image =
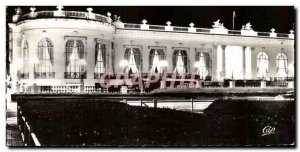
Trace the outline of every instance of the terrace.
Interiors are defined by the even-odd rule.
[[[110,17],[111,15],[108,11],[107,16],[106,16],[99,14],[94,13],[92,12],[93,10],[92,8],[88,8],[87,11],[89,12],[70,11],[61,10],[64,8],[62,6],[58,6],[57,9],[57,10],[38,11],[36,12],[34,7],[32,7],[30,8],[31,12],[26,14],[21,14],[21,10],[16,10],[17,14],[15,15],[14,22],[19,22],[17,23],[27,20],[39,19],[48,18],[64,18],[83,19],[92,20],[106,23],[110,24],[112,23],[112,19]]]

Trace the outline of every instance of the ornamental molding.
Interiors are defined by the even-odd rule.
[[[116,33],[116,37],[117,36],[125,38],[132,37],[137,37],[141,38],[145,37],[145,39],[149,39],[172,40],[177,40],[179,36],[180,37],[182,41],[197,42],[201,41],[201,43],[208,44],[214,44],[235,45],[245,46],[252,45],[264,45],[268,46],[281,45],[282,39],[283,41],[284,39],[285,43],[284,45],[289,46],[294,44],[294,40],[292,39],[264,37],[242,36],[226,35],[214,34],[192,33],[169,32],[165,31],[153,31],[131,30],[123,30],[117,29]]]
[[[148,49],[151,49],[149,50],[153,49],[157,49],[166,50],[168,48],[165,46],[148,46]]]

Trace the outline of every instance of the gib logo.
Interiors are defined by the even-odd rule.
[[[275,127],[267,126],[262,129],[262,134],[263,132],[262,136],[270,135],[271,134],[275,134]]]

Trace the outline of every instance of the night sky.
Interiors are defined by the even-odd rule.
[[[195,23],[195,27],[210,28],[214,21],[218,20],[219,18],[226,28],[232,29],[232,21],[233,11],[236,11],[235,26],[235,30],[240,30],[247,22],[251,22],[252,28],[256,31],[269,32],[271,28],[275,28],[277,33],[289,33],[289,31],[295,27],[295,10],[293,6],[231,6],[161,6],[93,6],[64,6],[63,10],[78,11],[82,11],[87,12],[85,8],[92,7],[94,13],[106,15],[108,11],[113,15],[121,16],[121,21],[128,23],[136,23],[141,24],[142,19],[147,19],[148,24],[161,25],[166,25],[167,20],[171,21],[173,26],[183,26],[188,27],[191,22]],[[11,16],[16,13],[14,10],[17,6],[9,6],[7,9],[7,22],[11,22]],[[49,10],[56,10],[56,6],[36,6],[36,11]],[[23,13],[30,13],[29,7],[25,7],[21,7]]]

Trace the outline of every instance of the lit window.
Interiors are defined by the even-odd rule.
[[[53,65],[53,45],[49,38],[45,38],[41,40],[40,40],[38,44],[38,59],[37,63],[34,63],[35,78],[54,78]]]
[[[200,76],[200,79],[206,79],[206,78],[209,74],[209,54],[206,52],[197,52],[196,55],[195,65],[196,69],[196,74]]]
[[[70,79],[81,79],[86,78],[86,70],[85,65],[86,67],[85,54],[84,45],[82,41],[80,40],[68,40],[66,44],[66,63],[65,68],[66,66],[65,78]]]
[[[174,73],[182,75],[188,72],[187,66],[188,66],[187,52],[184,50],[175,50],[173,56],[173,63],[174,71],[173,71]]]
[[[125,58],[128,62],[127,68],[125,69],[125,73],[129,74],[138,73],[141,68],[141,56],[140,52],[138,48],[126,48],[125,53]]]
[[[288,71],[287,64],[287,60],[288,60],[286,55],[283,53],[279,53],[276,58],[277,75],[277,79],[283,80],[284,79],[287,77],[287,69]]]
[[[258,70],[257,74],[258,78],[266,78],[267,76],[269,65],[269,59],[268,55],[264,52],[260,52],[257,57],[257,72]]]
[[[101,75],[106,72],[106,67],[105,69],[106,63],[106,48],[105,44],[101,44],[99,42],[96,46],[95,57],[95,62],[96,66],[95,64],[94,78],[96,79],[101,78]]]
[[[149,65],[150,73],[163,73],[165,67],[166,66],[161,63],[164,61],[165,61],[165,55],[163,49],[151,49],[150,52],[149,61]]]

